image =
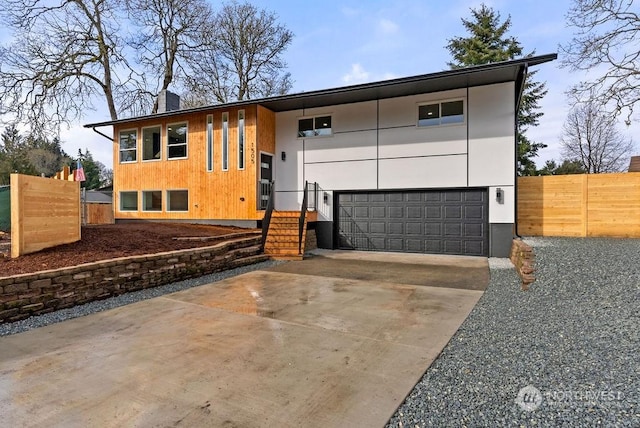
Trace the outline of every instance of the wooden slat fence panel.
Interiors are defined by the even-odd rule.
[[[521,235],[530,236],[557,236],[580,237],[592,236],[625,237],[640,237],[640,173],[621,173],[619,174],[606,174],[524,177],[518,177],[518,230]]]
[[[11,256],[15,257],[62,244],[75,242],[81,239],[80,192],[80,182],[61,180],[16,174],[11,174],[11,207],[12,241]]]
[[[86,203],[85,209],[86,211],[86,224],[114,224],[114,218],[113,205],[108,203]]]

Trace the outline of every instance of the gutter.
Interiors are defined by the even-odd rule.
[[[97,130],[95,125],[94,127],[93,125],[92,129],[94,132],[107,139],[111,141],[112,142],[114,142],[114,139],[105,134],[100,131]]]

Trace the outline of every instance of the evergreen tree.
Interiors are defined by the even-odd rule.
[[[10,184],[10,173],[17,173],[29,175],[36,175],[37,171],[30,162],[28,156],[28,147],[27,143],[16,128],[12,126],[5,129],[0,138],[0,184]]]
[[[522,56],[523,49],[518,41],[507,33],[511,26],[510,16],[502,24],[500,13],[483,4],[477,9],[471,9],[472,20],[462,19],[462,23],[470,35],[469,37],[457,37],[450,39],[447,48],[452,55],[454,61],[447,63],[453,69],[470,66],[510,60]],[[545,148],[546,144],[532,141],[527,138],[525,134],[527,128],[531,126],[537,126],[543,113],[539,111],[539,102],[547,92],[545,84],[533,80],[536,71],[528,73],[524,83],[524,90],[517,115],[518,169],[519,175],[535,175],[536,167],[533,160],[537,155],[538,150]]]

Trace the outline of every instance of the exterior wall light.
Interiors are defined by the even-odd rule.
[[[281,154],[281,159],[282,161],[286,161],[286,152],[282,151]]]
[[[504,200],[504,193],[503,189],[499,188],[496,188],[496,200],[499,204],[503,204]]]

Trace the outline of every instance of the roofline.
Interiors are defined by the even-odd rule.
[[[84,125],[85,128],[93,128],[150,119],[156,119],[211,110],[216,109],[265,104],[283,101],[302,100],[316,97],[388,87],[415,82],[425,81],[448,77],[470,75],[475,73],[501,69],[516,66],[522,66],[526,68],[552,61],[557,59],[557,53],[539,55],[518,59],[455,69],[413,76],[353,85],[277,96],[264,98],[209,105],[187,109],[175,110],[159,113],[94,123]]]

